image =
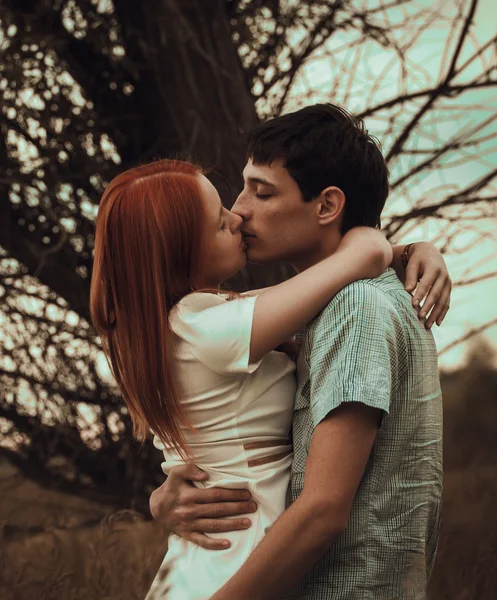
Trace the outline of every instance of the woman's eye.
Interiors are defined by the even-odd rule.
[[[268,194],[256,193],[256,197],[260,199],[267,199],[271,197],[271,194]]]

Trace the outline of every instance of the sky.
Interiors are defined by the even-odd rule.
[[[392,51],[374,42],[362,44],[360,51],[350,46],[353,36],[350,31],[332,36],[330,43],[307,63],[291,92],[285,111],[289,112],[310,103],[328,100],[341,104],[354,113],[359,113],[369,106],[379,104],[405,91],[414,92],[440,80],[440,74],[445,72],[449,64],[443,49],[452,50],[456,44],[462,20],[458,21],[456,31],[449,28],[457,16],[455,2],[442,2],[447,22],[435,22],[425,28],[406,53],[407,65],[404,88],[401,88],[400,63]],[[444,256],[453,281],[463,280],[497,270],[497,211],[489,219],[470,220],[468,210],[453,211],[453,223],[431,219],[394,239],[398,243],[426,240],[435,242],[439,248],[449,236],[452,241]],[[494,138],[479,147],[478,157],[474,150],[455,154],[440,168],[413,178],[390,195],[383,215],[403,213],[415,204],[436,200],[443,193],[460,190],[497,165],[497,148]],[[444,353],[444,348],[470,331],[497,317],[497,277],[473,285],[454,288],[450,311],[441,327],[433,326],[433,332],[440,354],[440,366],[445,369],[459,368],[466,361],[471,344],[464,343]],[[411,145],[413,151],[419,146],[439,145],[465,129],[476,127],[486,120],[489,124],[482,130],[485,135],[497,134],[497,103],[495,91],[482,89],[464,94],[456,101],[446,101],[443,106],[452,106],[449,118],[442,111],[433,113],[432,121],[424,124]],[[467,60],[475,49],[497,34],[497,19],[493,0],[480,0],[471,31],[473,37],[463,47],[459,64]],[[369,131],[379,138],[386,151],[392,138],[384,119],[366,118],[365,123]],[[391,168],[391,181],[396,180],[419,160],[415,156],[402,159]],[[457,81],[461,83],[478,75],[482,68],[482,61],[473,61]],[[482,334],[497,351],[497,325]],[[391,23],[395,24],[405,16],[404,7],[387,12]],[[419,1],[408,5],[417,10],[428,8],[435,3]],[[400,122],[408,116],[411,107],[405,107],[394,117]],[[495,47],[484,55],[485,61],[495,61]],[[374,0],[366,0],[367,7],[375,6]],[[417,22],[413,17],[413,39]]]

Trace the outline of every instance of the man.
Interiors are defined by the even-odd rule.
[[[424,599],[437,545],[442,484],[442,417],[436,351],[429,329],[434,322],[440,324],[448,308],[450,284],[445,268],[421,246],[395,250],[409,260],[406,287],[411,292],[421,277],[412,301],[391,269],[374,279],[356,282],[340,292],[308,327],[298,364],[298,384],[293,425],[294,454],[291,483],[291,503],[239,571],[214,595],[213,600],[262,600],[271,598],[369,600]],[[250,136],[244,188],[232,210],[244,218],[243,230],[249,260],[260,263],[288,261],[300,272],[336,251],[344,232],[356,225],[377,226],[388,192],[388,171],[379,149],[360,122],[333,105],[315,105],[263,124]],[[151,496],[151,512],[178,534],[211,549],[220,545],[203,534],[244,527],[242,522],[212,519],[249,512],[241,492],[230,490],[193,490],[183,479],[203,480],[192,464],[177,471]],[[428,294],[418,316],[413,308]]]

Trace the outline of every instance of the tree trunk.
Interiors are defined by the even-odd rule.
[[[54,154],[46,150],[48,195],[55,196],[55,186],[67,179],[98,198],[87,182],[93,170],[108,180],[120,170],[160,157],[181,156],[193,159],[212,171],[209,176],[218,188],[224,204],[230,208],[242,185],[241,172],[245,162],[245,134],[258,123],[253,98],[234,44],[225,5],[222,0],[145,0],[141,2],[118,1],[114,4],[127,55],[121,60],[109,59],[109,52],[101,52],[89,35],[77,40],[62,25],[60,13],[50,3],[21,0],[7,4],[26,42],[48,39],[69,71],[83,88],[86,98],[92,102],[93,135],[108,133],[115,142],[122,161],[118,167],[108,162],[81,164],[82,156],[73,150],[74,163],[58,164]],[[22,204],[12,210],[4,187],[1,202],[9,222],[0,228],[0,243],[36,277],[68,302],[69,307],[88,320],[88,299],[91,274],[92,224],[81,215],[76,232],[85,240],[85,251],[77,252],[68,241],[61,243],[60,236],[53,236],[50,247],[41,241],[58,222],[43,211]],[[286,278],[291,271],[283,266],[259,267],[250,265],[230,281],[235,290],[271,285]],[[18,177],[21,184],[30,184],[29,178],[13,169],[13,181]],[[75,124],[72,144],[77,147],[82,124]],[[133,86],[134,92],[127,96],[122,90],[127,83]],[[41,213],[46,219],[42,228],[38,218]],[[71,123],[77,123],[77,117],[70,114]]]
[[[155,158],[182,155],[214,169],[210,176],[218,188],[225,205],[230,207],[242,184],[241,173],[245,160],[245,133],[258,123],[249,85],[232,39],[226,4],[221,0],[145,0],[141,2],[115,1],[116,13],[126,54],[122,59],[113,58],[104,22],[77,38],[67,32],[61,20],[62,4],[44,0],[6,0],[0,8],[0,17],[6,25],[15,24],[18,32],[5,53],[5,74],[14,90],[26,84],[20,63],[30,59],[31,45],[55,51],[63,65],[81,87],[88,103],[78,115],[62,91],[40,109],[19,104],[14,122],[1,114],[0,162],[6,167],[0,185],[0,244],[25,270],[67,302],[69,307],[89,322],[88,298],[91,273],[94,223],[81,211],[76,191],[83,190],[96,205],[101,192],[90,181],[96,173],[106,182],[119,171]],[[146,507],[147,484],[158,484],[158,452],[148,443],[140,453],[134,452],[137,447],[123,432],[116,440],[105,423],[108,415],[119,412],[120,399],[105,391],[94,367],[91,376],[84,378],[79,362],[93,364],[94,357],[89,349],[83,361],[65,355],[57,336],[59,331],[40,322],[35,334],[30,322],[33,343],[40,342],[43,348],[57,347],[60,368],[54,377],[41,369],[34,376],[21,344],[11,352],[17,371],[0,375],[0,417],[31,441],[9,456],[22,471],[42,484],[91,496],[113,504]],[[39,413],[27,416],[23,411],[23,394],[20,382],[28,383],[35,398],[43,389],[50,397],[57,394],[65,403],[63,420],[50,427],[43,420],[44,400],[39,401]],[[43,173],[26,171],[6,146],[7,130],[16,129],[36,146],[43,161]],[[78,402],[101,407],[101,449],[90,449],[76,427]],[[231,281],[233,289],[271,285],[285,277],[286,271],[280,267],[249,268]],[[117,166],[99,151],[91,157],[82,149],[81,139],[89,131],[97,141],[103,133],[113,139],[122,162]],[[76,231],[66,235],[59,222],[69,212],[67,203],[57,195],[60,183],[71,182],[74,192]],[[43,144],[31,137],[26,124],[28,119],[38,120],[55,144]],[[38,205],[29,202],[28,190],[42,181],[46,188]],[[67,122],[62,133],[56,135],[50,125],[52,117],[61,117]],[[73,145],[66,162],[58,160],[58,154],[68,141]],[[12,183],[21,185],[16,204],[9,199]],[[77,0],[88,14],[95,9],[89,0]],[[66,466],[63,470],[52,464],[51,457],[63,458]],[[42,96],[47,88],[43,82],[30,84]],[[121,421],[128,427],[130,418],[122,414]],[[15,397],[12,403],[6,401],[7,395]],[[81,245],[70,243],[77,237]]]
[[[147,121],[143,125],[149,136],[143,138],[142,155],[148,158],[170,156],[178,152],[210,170],[209,176],[220,192],[224,205],[230,208],[243,185],[241,174],[245,163],[246,135],[259,121],[245,74],[231,36],[231,30],[224,0],[198,0],[145,0],[136,4],[121,0],[116,5],[128,54],[132,61],[146,65],[135,87],[135,101],[142,107],[141,114]],[[229,281],[234,289],[272,285],[287,278],[292,272],[286,265],[262,266],[248,265],[244,271]]]

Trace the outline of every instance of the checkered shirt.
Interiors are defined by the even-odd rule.
[[[426,598],[426,586],[434,561],[438,539],[442,483],[442,406],[435,345],[431,333],[425,330],[411,305],[411,299],[391,268],[375,279],[358,281],[342,290],[310,325],[306,334],[298,365],[299,382],[293,424],[294,456],[290,494],[292,503],[303,490],[306,460],[314,429],[330,412],[344,402],[360,402],[383,410],[383,418],[364,474],[354,500],[347,529],[334,541],[331,547],[289,594],[284,596],[285,600],[421,600]]]

